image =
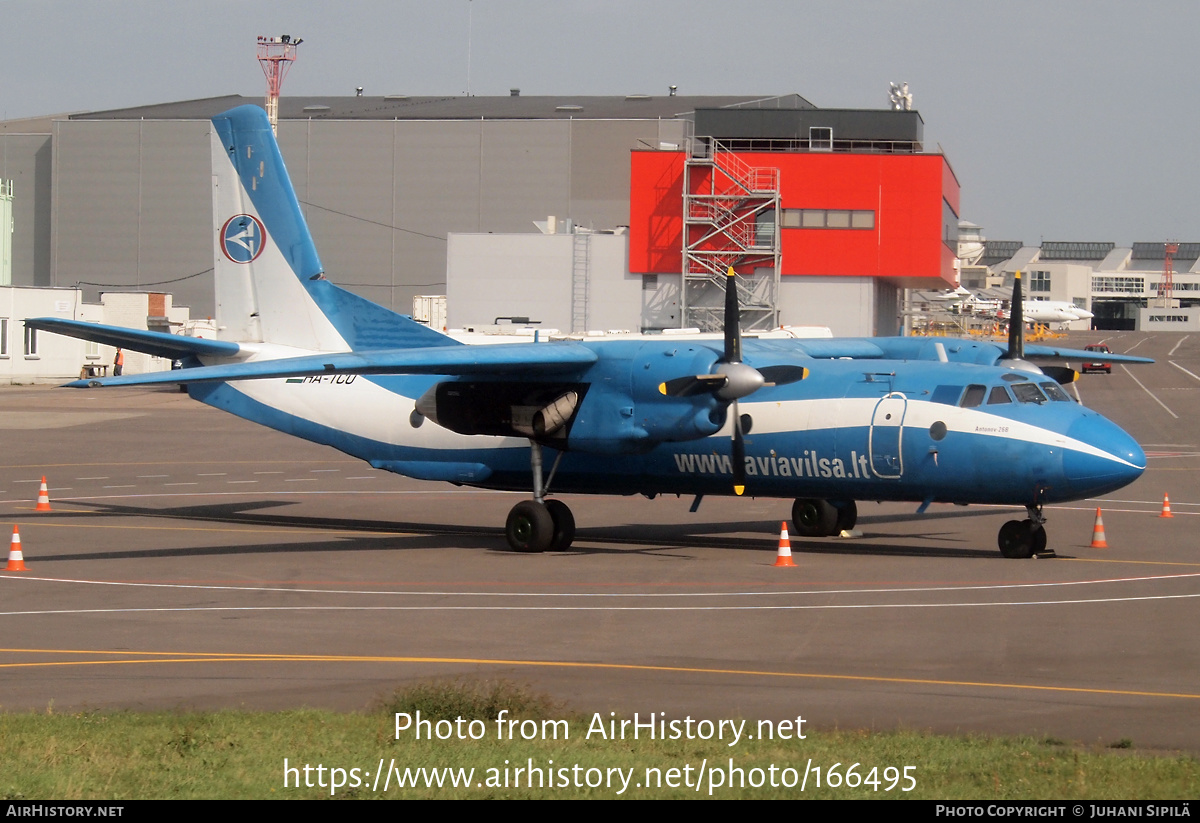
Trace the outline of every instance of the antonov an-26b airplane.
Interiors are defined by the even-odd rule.
[[[506,540],[517,551],[565,550],[574,539],[574,518],[566,505],[552,494],[727,495],[792,498],[795,529],[800,536],[826,536],[854,526],[858,500],[1005,504],[1026,507],[1027,519],[1009,521],[999,530],[999,548],[1006,557],[1027,557],[1046,548],[1043,505],[1107,493],[1134,481],[1146,467],[1143,449],[1119,427],[1070,399],[1059,385],[1076,376],[1068,367],[1038,368],[1024,358],[1090,358],[1086,352],[1024,345],[1018,316],[1007,347],[984,342],[906,338],[788,340],[740,338],[735,280],[728,280],[724,340],[661,338],[468,346],[344,290],[327,280],[266,116],[260,108],[245,105],[213,118],[214,236],[218,339],[210,340],[51,318],[28,320],[28,326],[185,361],[184,370],[78,381],[80,387],[183,383],[195,399],[280,431],[335,448],[402,476],[531,493],[507,517]],[[1112,362],[1150,362],[1133,356],[1106,355]],[[1012,305],[1022,306],[1019,276]]]

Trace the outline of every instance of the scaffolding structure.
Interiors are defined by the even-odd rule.
[[[278,104],[282,83],[297,55],[296,48],[303,40],[293,39],[289,34],[276,37],[258,36],[257,41],[257,58],[267,79],[267,92],[265,107],[273,132],[277,135],[278,111]]]
[[[1177,308],[1179,304],[1173,300],[1174,285],[1173,280],[1173,258],[1179,250],[1179,244],[1174,242],[1166,242],[1164,246],[1164,260],[1162,278],[1158,286],[1157,297],[1154,306],[1162,308]]]
[[[723,309],[728,267],[733,267],[740,276],[733,279],[738,290],[741,326],[747,330],[765,330],[777,327],[781,253],[778,225],[780,209],[780,169],[750,167],[720,141],[705,137],[688,138],[683,179],[683,283],[681,303],[683,326],[719,332],[723,324]]]

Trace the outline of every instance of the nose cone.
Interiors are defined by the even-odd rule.
[[[1068,485],[1076,497],[1087,497],[1112,491],[1128,485],[1141,476],[1146,466],[1145,453],[1133,438],[1114,423],[1095,413],[1087,413],[1069,427],[1068,436],[1073,440],[1064,456],[1063,465]]]

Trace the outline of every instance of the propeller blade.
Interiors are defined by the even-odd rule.
[[[776,366],[769,366],[758,369],[765,381],[765,385],[785,385],[805,379],[808,374],[808,370],[802,367],[787,365],[778,365]]]
[[[741,363],[741,345],[739,311],[739,304],[736,287],[736,273],[731,265],[727,271],[725,294],[724,319],[724,363]]]
[[[1024,359],[1024,332],[1023,299],[1020,271],[1015,271],[1014,276],[1014,283],[1011,304],[1007,359]]]
[[[725,374],[705,374],[671,379],[659,385],[659,392],[664,395],[672,397],[687,397],[705,393],[712,393],[718,391],[724,387],[729,380]]]
[[[1077,381],[1080,375],[1077,371],[1069,367],[1061,366],[1042,366],[1041,371],[1061,385],[1066,385]]]
[[[737,400],[731,402],[730,412],[732,416],[732,441],[731,446],[733,485],[735,494],[741,496],[745,489],[745,446]]]

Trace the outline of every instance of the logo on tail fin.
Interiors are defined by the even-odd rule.
[[[266,233],[262,222],[256,217],[246,214],[240,214],[228,219],[221,230],[221,247],[225,256],[234,263],[244,264],[252,262],[259,257],[265,245]]]

